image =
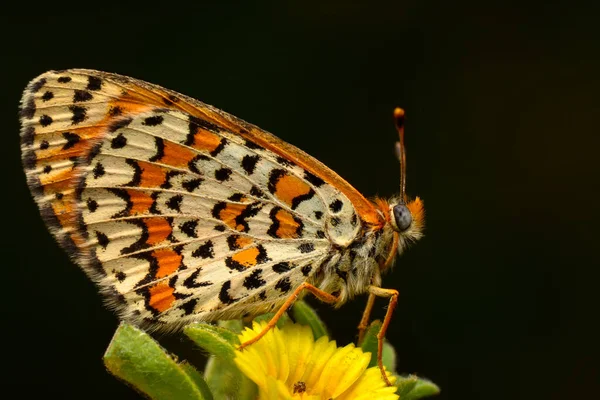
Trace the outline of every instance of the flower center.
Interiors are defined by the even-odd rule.
[[[305,382],[301,381],[297,381],[293,386],[293,394],[300,393],[304,393],[306,390],[306,386]]]

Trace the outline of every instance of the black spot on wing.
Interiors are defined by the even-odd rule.
[[[285,277],[281,279],[276,283],[275,288],[279,290],[282,293],[286,293],[290,291],[291,287],[291,283],[289,277]]]
[[[248,276],[244,279],[243,286],[249,290],[254,289],[260,288],[266,284],[266,280],[262,279],[261,273],[262,275],[262,269],[256,269]]]
[[[229,269],[234,270],[241,272],[246,270],[246,267],[232,258],[233,257],[227,257],[225,260],[225,264]]]
[[[294,166],[294,163],[280,156],[278,156],[277,155],[276,160],[280,165],[287,167],[291,167]]]
[[[22,118],[31,119],[34,117],[36,109],[35,103],[33,98],[30,98],[27,102],[27,103],[22,106],[19,112],[19,114]]]
[[[39,91],[46,83],[47,82],[46,78],[41,78],[41,79],[35,82],[31,85],[31,93],[35,93]]]
[[[42,115],[39,119],[39,123],[42,127],[46,127],[52,124],[53,123],[53,119],[50,116],[46,115]]]
[[[106,234],[103,233],[98,231],[95,231],[96,239],[97,237],[97,242],[102,248],[106,249],[109,243],[109,239]]]
[[[119,282],[123,282],[126,279],[127,275],[122,271],[116,271],[115,273],[115,277]]]
[[[193,238],[197,238],[198,236],[196,232],[196,229],[198,224],[198,220],[189,220],[179,225],[179,229],[187,235],[188,237]]]
[[[245,142],[245,147],[246,147],[253,150],[263,150],[263,147],[251,141],[247,140]]]
[[[288,263],[290,262],[280,262],[272,266],[273,271],[279,274],[281,274],[290,271],[294,266],[295,265]]]
[[[87,91],[81,90],[76,90],[74,91],[73,102],[75,103],[88,101],[93,99],[93,98],[92,94]]]
[[[21,138],[21,144],[25,145],[25,146],[29,147],[33,145],[35,137],[35,128],[31,126],[29,126],[22,131]],[[40,145],[40,149],[42,149],[42,145],[44,142],[43,140]],[[33,152],[34,156],[35,158],[35,154]]]
[[[190,180],[184,181],[181,186],[189,192],[192,192],[200,186],[204,179],[200,178],[195,178]]]
[[[80,140],[80,136],[77,134],[70,132],[64,132],[62,135],[64,139],[68,140],[67,141],[62,148],[62,150],[67,150],[75,146]]]
[[[315,191],[311,188],[308,193],[294,197],[292,200],[292,204],[291,207],[294,211],[303,201],[305,201],[309,200],[313,198],[315,194]]]
[[[249,227],[248,222],[245,220],[248,218],[254,217],[262,208],[264,204],[258,202],[254,202],[246,207],[235,219],[236,225],[237,226],[241,225],[243,227],[242,232],[249,232]]]
[[[196,282],[197,279],[202,270],[203,269],[199,268],[195,271],[188,277],[183,281],[183,285],[188,288],[191,289],[200,287],[204,287],[212,285],[212,283],[207,281],[203,282]]]
[[[89,76],[88,79],[87,89],[90,90],[100,90],[102,85],[102,81],[100,78],[92,76]]]
[[[270,172],[269,176],[269,180],[267,186],[270,193],[275,194],[277,190],[277,184],[281,178],[285,175],[286,175],[286,171],[282,169],[274,169]]]
[[[121,133],[119,133],[116,137],[111,140],[111,148],[114,149],[120,149],[126,146],[127,142],[127,138]]]
[[[309,264],[304,266],[301,269],[301,271],[304,276],[308,276],[312,270],[312,265]]]
[[[165,147],[163,139],[159,137],[155,137],[155,142],[156,154],[149,158],[149,161],[154,162],[160,160],[164,155],[164,147]]]
[[[127,247],[122,248],[120,252],[121,255],[125,255],[139,251],[151,246],[147,243],[149,236],[148,228],[144,222],[140,220],[135,219],[133,220],[127,220],[127,223],[139,227],[141,230],[141,234],[136,242]],[[137,255],[137,257],[145,259],[150,262],[151,268],[155,267],[155,271],[151,273],[153,274],[158,269],[158,265],[153,265],[157,263],[156,262],[155,258],[148,254]]]
[[[132,122],[133,118],[129,117],[127,118],[120,119],[118,120],[113,122],[109,125],[108,130],[111,134],[119,129],[126,127]]]
[[[238,235],[229,235],[226,240],[228,245],[229,249],[233,251],[241,249],[240,248],[240,247],[237,242],[237,241],[240,236]]]
[[[223,225],[222,225],[218,224],[220,225],[215,225],[214,230],[220,232],[224,232],[227,228]]]
[[[235,193],[228,197],[228,201],[239,202],[243,199],[244,199],[244,195],[241,193]]]
[[[250,195],[260,198],[266,198],[266,195],[259,189],[255,186],[253,186],[250,190]]]
[[[318,188],[324,184],[324,181],[320,178],[307,171],[305,171],[304,174],[304,178],[314,186]]]
[[[334,213],[338,213],[342,209],[343,203],[341,200],[337,199],[336,198],[329,206],[330,210]]]
[[[231,287],[231,281],[228,281],[224,282],[219,293],[219,299],[222,303],[227,304],[231,304],[238,300],[233,298],[228,294],[229,290]]]
[[[175,211],[180,212],[181,202],[182,204],[183,196],[181,195],[174,195],[165,203],[167,207]]]
[[[86,204],[89,211],[91,213],[95,212],[98,208],[98,204],[96,200],[89,198],[88,199],[86,203]]]
[[[241,165],[245,172],[249,175],[253,174],[257,163],[260,159],[260,156],[256,155],[245,155],[242,160]]]
[[[212,151],[210,153],[211,156],[214,157],[218,155],[224,148],[227,144],[228,143],[226,139],[225,138],[221,138],[221,139],[218,146]]]
[[[56,80],[60,83],[67,83],[71,81],[72,79],[72,78],[67,76],[63,76],[61,77],[60,77]]]
[[[189,315],[193,314],[194,311],[198,300],[197,298],[192,298],[178,307],[182,310],[183,310],[185,315]]]
[[[95,179],[97,179],[102,176],[105,175],[105,169],[102,163],[98,162],[94,168],[93,169],[93,175]]]
[[[298,249],[299,249],[301,253],[309,253],[315,250],[314,244],[309,242],[307,242],[299,245]]]
[[[122,108],[119,106],[111,106],[109,110],[109,116],[114,117],[121,115],[123,112]]]
[[[69,110],[73,113],[71,119],[72,125],[76,125],[82,122],[87,119],[87,110],[85,107],[72,105],[73,106],[69,106]]]
[[[224,167],[215,171],[215,179],[216,179],[221,182],[229,180],[232,173],[232,170],[226,167]]]
[[[126,185],[129,186],[134,186],[134,187],[139,185],[141,181],[142,172],[143,172],[141,167],[139,166],[138,162],[132,159],[126,159],[126,163],[132,167],[134,171],[133,177],[131,181]]]
[[[164,117],[159,115],[154,116],[148,117],[142,122],[142,125],[149,126],[156,126],[162,124],[164,120]]]
[[[211,240],[208,240],[208,241],[201,245],[195,250],[192,252],[192,256],[198,258],[208,259],[209,258],[214,258],[214,246]]]
[[[54,98],[54,96],[53,92],[49,91],[46,91],[42,97],[42,101],[46,102]]]

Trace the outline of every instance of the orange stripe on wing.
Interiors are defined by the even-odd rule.
[[[238,236],[235,241],[236,244],[238,248],[244,248],[252,244],[253,242],[253,240],[248,236]]]
[[[173,304],[175,302],[174,289],[169,286],[167,282],[161,282],[156,285],[149,288],[149,292],[150,296],[148,304],[154,309],[159,312],[163,312],[169,309]]]
[[[275,219],[279,222],[279,226],[275,233],[278,238],[299,238],[298,229],[301,227],[300,223],[296,221],[291,213],[285,210],[279,209],[275,215]]]
[[[157,165],[148,162],[140,161],[136,161],[141,170],[140,182],[139,182],[138,186],[143,187],[160,187],[166,180],[166,175],[167,171],[163,168]]]
[[[153,251],[152,255],[156,260],[158,265],[158,269],[155,275],[156,278],[162,278],[170,275],[174,272],[178,270],[182,263],[182,256],[178,254],[172,249],[168,248],[164,248]]]
[[[279,178],[275,185],[275,196],[289,206],[292,207],[294,198],[308,194],[312,189],[307,183],[296,176],[292,175],[286,173]]]
[[[257,247],[252,247],[241,251],[232,256],[231,259],[237,263],[247,268],[251,267],[257,264],[257,258],[260,253]]]
[[[132,204],[130,211],[130,215],[134,215],[147,214],[154,201],[150,195],[144,192],[137,190],[127,190],[128,196],[129,194],[129,199]]]
[[[164,218],[147,218],[143,221],[146,226],[148,230],[148,238],[145,242],[149,245],[155,245],[162,242],[167,239],[172,232],[171,224]]]
[[[208,152],[212,152],[220,145],[221,141],[220,136],[208,131],[203,129],[199,129],[194,135],[194,142],[192,145],[195,149],[204,150]]]
[[[219,211],[218,215],[218,219],[219,219],[231,228],[238,231],[244,231],[244,226],[237,223],[236,218],[241,215],[244,210],[248,207],[248,205],[232,203],[226,203],[223,208]]]
[[[168,141],[164,141],[164,146],[163,150],[164,154],[158,162],[172,166],[177,167],[187,167],[188,163],[198,154],[183,146]]]

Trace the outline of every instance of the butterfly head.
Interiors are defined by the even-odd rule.
[[[396,144],[396,154],[400,164],[400,193],[397,198],[393,198],[388,201],[377,201],[379,208],[393,232],[392,252],[386,261],[385,266],[389,265],[396,253],[402,253],[407,244],[415,241],[421,238],[424,225],[424,208],[422,200],[418,197],[412,200],[408,199],[405,192],[406,182],[406,154],[404,144],[404,110],[397,108],[394,111],[394,119],[399,135],[399,140]]]
[[[422,200],[417,196],[415,199],[406,203],[402,200],[395,202],[391,202],[388,209],[389,215],[388,220],[393,230],[400,235],[413,240],[419,239],[422,235],[422,231],[424,224],[424,209]]]

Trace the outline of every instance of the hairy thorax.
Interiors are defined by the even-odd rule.
[[[357,295],[367,292],[369,285],[380,286],[382,268],[392,249],[393,243],[393,230],[388,223],[377,229],[370,227],[364,227],[362,231],[351,244],[345,247],[332,247],[330,255],[320,266],[311,283],[326,292],[336,295],[339,299],[335,306],[340,306]]]

